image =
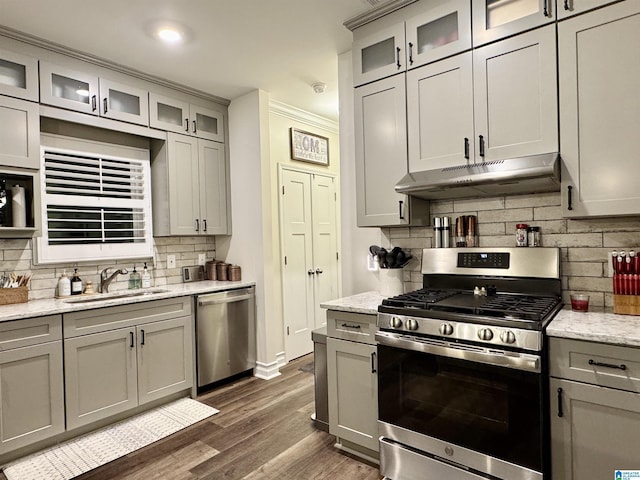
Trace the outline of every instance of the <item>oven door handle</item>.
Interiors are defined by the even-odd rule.
[[[378,332],[375,336],[376,341],[381,345],[420,352],[445,357],[505,367],[530,372],[541,373],[540,356],[514,352],[494,353],[467,348],[460,346],[439,345],[431,342],[427,339],[409,338],[401,338],[394,335],[383,332]]]

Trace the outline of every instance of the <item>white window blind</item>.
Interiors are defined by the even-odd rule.
[[[151,225],[150,172],[149,161],[43,147],[41,163],[43,234],[38,243],[38,263],[56,263],[74,261],[149,257],[153,251]]]

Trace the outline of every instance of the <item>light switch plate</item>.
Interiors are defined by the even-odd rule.
[[[167,268],[176,268],[176,256],[172,254],[168,255],[167,256]]]
[[[206,261],[206,256],[204,253],[200,253],[199,255],[198,253],[198,265],[204,266]]]

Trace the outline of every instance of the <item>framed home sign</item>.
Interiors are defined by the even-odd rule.
[[[290,140],[291,158],[295,160],[328,166],[329,162],[328,138],[300,130],[296,128],[290,128]]]

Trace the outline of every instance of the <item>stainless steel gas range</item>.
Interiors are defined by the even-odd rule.
[[[562,306],[558,248],[456,248],[424,250],[422,262],[423,289],[384,300],[378,309],[378,387],[381,473],[392,480],[440,479],[455,480],[481,479],[532,480],[548,479],[547,382],[547,357],[543,329]]]

